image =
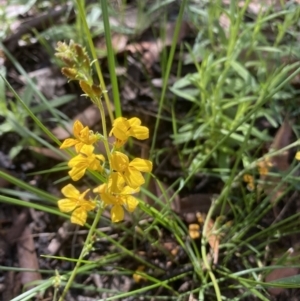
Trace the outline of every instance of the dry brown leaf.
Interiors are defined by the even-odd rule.
[[[174,256],[176,256],[178,253],[180,249],[179,245],[174,241],[165,241],[167,242],[163,242],[163,247]]]
[[[118,15],[118,17],[111,16],[109,20],[110,22],[110,26],[115,27],[127,27],[132,29],[136,29],[138,25],[139,19],[141,17],[139,13],[138,8],[133,6],[127,6],[125,10],[120,11],[120,15]]]
[[[14,220],[12,227],[3,235],[3,237],[0,236],[0,257],[2,263],[4,258],[8,255],[12,247],[16,242],[16,241],[21,235],[23,231],[27,221],[28,217],[28,210],[23,210],[19,215],[13,212]],[[18,294],[21,288],[21,284],[19,279],[17,279],[17,274],[13,271],[9,271],[5,280],[5,288],[2,294],[4,296],[4,300],[10,300]]]
[[[128,40],[128,36],[118,33],[113,33],[111,43],[112,43],[112,47],[115,53],[119,53],[125,51]],[[107,56],[106,43],[105,36],[97,41],[96,40],[96,45],[97,49],[101,49],[100,58],[103,57]]]
[[[224,13],[222,13],[219,18],[219,24],[224,31],[225,31],[226,35],[228,34],[228,31],[230,27],[230,18]]]
[[[40,31],[48,28],[54,24],[59,24],[59,19],[63,16],[67,16],[69,19],[73,17],[75,13],[73,9],[71,9],[72,5],[73,4],[69,3],[64,5],[56,5],[51,9],[44,13],[40,15],[29,18],[22,22],[17,21],[11,24],[11,30],[12,34],[5,39],[4,42],[9,51],[13,53],[18,44],[19,41],[22,36],[28,33],[32,33],[33,29]],[[14,10],[14,8],[9,5],[8,7]]]
[[[271,272],[266,278],[266,282],[267,282],[278,280],[287,277],[294,276],[299,274],[299,268],[287,267],[286,268],[276,269]],[[280,294],[287,289],[284,288],[274,287],[273,288],[269,288],[268,290],[270,293],[270,294],[275,296]]]
[[[61,96],[66,94],[64,87],[63,87],[68,80],[60,74],[62,73],[56,68],[50,67],[46,67],[27,73],[26,76],[21,75],[17,78],[25,85],[29,84],[28,83],[28,78],[33,79],[36,83],[38,90],[48,99],[53,99],[58,96]]]
[[[100,121],[100,114],[99,110],[95,105],[91,105],[81,113],[76,115],[73,119],[74,121],[77,120],[81,121],[84,126],[88,126],[90,128]],[[53,129],[52,132],[59,140],[63,140],[68,138],[72,135],[73,127],[73,122],[67,126],[66,129],[60,126]]]
[[[260,180],[264,183],[259,186],[268,194],[270,194],[270,201],[273,203],[282,196],[285,190],[286,185],[281,185],[279,189],[274,190],[274,187],[281,181],[281,177],[277,176],[278,177],[269,176],[268,171],[269,167],[276,168],[279,172],[283,172],[288,169],[290,165],[288,159],[289,154],[288,151],[285,151],[280,154],[272,157],[265,161],[260,163],[260,166],[258,166],[261,170]],[[285,147],[290,144],[290,142],[292,131],[289,121],[286,118],[285,120],[275,135],[274,140],[270,148],[270,151],[274,151],[279,150]],[[279,213],[276,207],[274,207],[274,214],[277,216]],[[265,166],[261,166],[264,162]]]
[[[34,243],[32,236],[31,229],[27,225],[22,233],[22,234],[17,243],[17,251],[19,263],[20,268],[29,269],[33,269],[37,272],[29,272],[25,271],[21,272],[21,284],[25,285],[29,284],[34,281],[40,280],[42,279],[41,275],[38,271],[39,267],[37,256]],[[30,288],[29,286],[26,286],[26,290]]]
[[[254,14],[258,14],[262,11],[263,12],[270,8],[270,7],[274,7],[276,9],[280,8],[281,6],[280,0],[252,0],[249,4],[247,10],[252,13]],[[244,7],[245,3],[245,1],[238,1],[238,6],[240,7]],[[222,2],[227,5],[230,5],[230,1],[228,0],[223,0]]]
[[[5,239],[9,244],[11,246],[15,244],[17,240],[21,235],[23,230],[24,230],[28,217],[28,210],[26,209],[24,209],[21,213],[17,215],[14,219],[12,227],[7,231],[4,237],[5,237]]]
[[[192,293],[189,295],[188,301],[196,301],[199,300],[195,298]]]
[[[220,235],[213,232],[216,232],[214,220],[210,219],[206,228],[206,230],[207,231],[203,232],[203,236],[206,237],[207,240],[209,244],[213,254],[213,262],[215,266],[218,262],[219,249],[220,239]]]
[[[2,293],[2,299],[0,300],[11,300],[19,294],[20,294],[22,286],[19,275],[14,271],[8,271],[4,278],[4,289]]]
[[[72,224],[71,223],[67,221],[59,228],[57,234],[55,238],[53,238],[48,246],[48,248],[49,254],[54,255],[55,255],[60,248],[63,243],[68,240],[72,232],[76,229],[76,225]]]
[[[151,177],[148,188],[150,192],[162,200],[162,202],[167,203],[168,200],[166,200],[163,193],[162,192],[160,187],[157,182],[152,178]],[[163,187],[164,191],[167,191],[167,195],[168,199],[172,198],[174,194],[174,190],[173,189],[169,189],[167,185],[163,183],[161,183],[159,184]],[[161,206],[160,205],[155,203],[151,198],[147,197],[146,200],[147,203],[151,206],[158,210],[161,210]],[[178,203],[179,198],[177,195],[171,204],[170,205],[172,209],[173,203]]]
[[[278,269],[275,269],[268,274],[265,279],[266,282],[269,282],[292,276],[299,275],[300,273],[300,268],[290,267],[286,267]],[[271,295],[275,296],[280,294],[286,290],[285,288],[273,287],[268,289]],[[299,256],[299,254],[294,253],[296,252],[291,251],[289,256],[288,258]],[[278,254],[277,258],[281,258],[284,254]],[[272,262],[272,265],[277,265],[277,262],[273,261],[275,262]]]
[[[111,15],[109,19],[110,26],[117,28],[124,28],[133,29],[141,36],[149,27],[149,26],[154,24],[156,20],[160,13],[159,9],[149,15],[147,15],[136,7],[127,5],[126,9],[118,8],[119,10],[117,17]],[[112,35],[112,45],[115,52],[118,53],[123,52],[126,48],[127,43],[129,38],[126,35],[114,32]],[[101,52],[99,57],[104,57],[107,55],[105,38],[101,38],[96,42],[96,46]]]
[[[172,23],[168,23],[166,29],[166,40],[156,39],[152,38],[151,40],[147,41],[143,41],[138,43],[134,43],[127,45],[126,50],[130,51],[131,53],[135,53],[139,52],[142,56],[142,61],[145,65],[147,69],[150,69],[155,62],[159,60],[159,55],[164,46],[171,46],[173,37],[176,24],[175,22]],[[191,28],[188,22],[182,21],[177,41],[177,43],[181,42],[190,32]]]
[[[214,195],[213,194],[197,193],[198,194],[193,194],[183,198],[179,198],[179,196],[172,204],[172,208],[176,213],[180,214],[187,223],[193,223],[197,222],[196,212],[200,212],[205,215],[208,211],[211,205],[212,201]],[[218,206],[220,207],[215,207],[214,211],[215,215],[220,213],[220,208],[222,207]],[[230,209],[231,208],[227,205],[225,208],[225,215]]]
[[[292,128],[288,120],[286,118],[283,123],[277,132],[274,138],[274,140],[271,146],[271,150],[279,150],[289,145],[291,141]],[[270,159],[273,166],[274,166],[279,169],[278,170],[282,171],[286,171],[289,167],[290,165],[288,161],[288,155],[289,155],[287,151],[284,152],[276,156],[274,156]]]
[[[65,159],[63,158],[67,159],[71,157],[70,156],[65,150],[57,150],[63,154],[61,156],[52,150],[47,148],[40,147],[36,147],[30,146],[28,148],[36,153],[37,153],[46,157],[61,161]]]

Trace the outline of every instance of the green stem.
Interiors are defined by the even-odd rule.
[[[104,26],[105,36],[107,51],[108,64],[109,68],[110,78],[112,86],[113,99],[115,106],[115,111],[116,117],[118,117],[122,116],[121,105],[119,91],[117,78],[115,68],[116,70],[115,61],[115,56],[114,51],[112,46],[112,42],[110,26],[109,22],[108,9],[107,10],[108,5],[106,0],[101,0],[101,5],[103,22]]]
[[[88,235],[86,239],[80,255],[76,264],[76,265],[71,274],[60,298],[59,297],[59,301],[64,301],[65,299],[65,297],[72,284],[74,279],[81,264],[81,262],[83,258],[86,254],[86,248],[90,242],[93,234],[99,221],[102,214],[102,210],[100,209],[99,209],[96,215],[92,225],[89,231]]]
[[[102,73],[97,55],[95,49],[90,30],[89,31],[88,25],[86,19],[86,14],[84,9],[84,5],[80,0],[76,0],[78,9],[79,10],[79,14],[81,18],[84,30],[85,31],[89,46],[95,66],[100,83],[101,88],[105,91],[106,87]],[[104,92],[106,93],[103,93],[108,112],[110,119],[111,123],[113,123],[114,117],[111,108],[110,101],[108,95],[108,93]]]
[[[106,126],[106,122],[104,108],[101,99],[96,99],[96,101],[93,100],[93,102],[97,104],[97,108],[98,107],[100,112],[102,125],[103,131],[103,135],[105,138],[103,142],[104,142],[104,144],[108,160],[110,159],[110,155],[111,155],[108,142],[108,135]]]
[[[214,210],[215,206],[215,202],[213,202],[206,217],[205,222],[203,228],[203,235],[201,241],[201,252],[204,265],[208,272],[215,290],[216,296],[216,300],[218,301],[222,301],[220,289],[215,276],[211,269],[210,265],[207,258],[206,249],[207,238],[206,234],[208,231],[208,225]]]

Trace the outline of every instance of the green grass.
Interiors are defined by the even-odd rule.
[[[114,268],[110,277],[132,276],[139,265],[145,266],[144,272],[139,272],[145,280],[138,284],[129,292],[107,290],[110,295],[104,300],[121,300],[127,298],[152,297],[156,300],[186,300],[190,294],[200,300],[270,300],[268,287],[299,288],[299,275],[269,283],[264,278],[271,271],[286,266],[299,267],[297,260],[299,256],[291,257],[286,253],[289,246],[285,239],[299,233],[299,212],[294,212],[276,221],[273,214],[273,206],[283,206],[293,193],[299,190],[297,171],[300,164],[291,159],[289,169],[270,171],[271,192],[267,190],[267,184],[259,176],[256,163],[289,151],[293,154],[300,143],[297,139],[290,141],[289,145],[267,152],[263,146],[270,144],[274,138],[269,129],[258,129],[259,122],[264,119],[274,128],[278,128],[286,118],[294,120],[291,124],[294,137],[299,137],[299,112],[297,101],[299,93],[292,81],[300,74],[299,50],[299,6],[290,4],[282,5],[280,9],[269,7],[256,15],[248,12],[249,0],[240,9],[233,0],[227,7],[217,0],[201,4],[180,0],[171,46],[163,50],[159,64],[162,70],[162,89],[155,88],[151,82],[151,75],[145,74],[154,95],[157,95],[157,114],[152,125],[150,155],[158,167],[167,155],[175,149],[181,169],[181,176],[166,184],[155,173],[148,182],[156,182],[157,194],[146,185],[141,191],[139,208],[133,215],[133,220],[129,227],[127,223],[113,224],[105,217],[100,221],[118,234],[115,238],[93,225],[88,225],[89,234],[79,259],[56,257],[57,261],[72,261],[76,267],[73,271],[59,272],[40,271],[44,277],[37,285],[12,300],[31,300],[38,292],[53,291],[53,300],[59,300],[63,288],[83,288],[75,276],[96,273],[106,275],[106,267],[110,266]],[[4,92],[0,94],[0,103],[5,121],[0,127],[0,134],[15,131],[22,137],[22,142],[10,154],[13,159],[23,148],[30,146],[43,146],[61,155],[56,148],[60,143],[47,127],[40,113],[50,111],[52,121],[62,126],[69,119],[60,112],[59,106],[71,100],[69,96],[51,101],[44,97],[19,63],[4,47],[4,52],[17,70],[29,80],[23,95],[18,95],[3,74],[1,86],[13,93],[15,100],[9,108],[3,105],[6,101]],[[116,75],[117,62],[112,47],[112,29],[109,23],[109,15],[124,14],[126,7],[125,1],[119,8],[102,1],[88,8],[83,1],[77,0],[74,4],[76,11],[76,25],[67,25],[71,37],[79,33],[78,41],[86,46],[94,63],[95,74],[104,91],[110,84],[112,94],[104,92],[104,103],[108,108],[113,101],[116,117],[121,116],[124,110],[120,96],[120,82],[124,81]],[[205,188],[209,193],[213,190],[211,206],[204,221],[201,238],[195,241],[189,238],[187,224],[172,209],[172,204],[178,196],[193,192],[199,175],[216,179],[218,183]],[[68,220],[70,216],[60,212],[55,204],[59,198],[1,171],[0,176],[29,194],[30,203],[22,201],[22,191],[18,194],[12,189],[4,189],[0,196],[0,202],[41,210]],[[169,17],[163,3],[146,2],[147,8],[138,5],[139,14],[146,19],[160,10],[161,25],[160,38],[164,38],[164,23]],[[138,252],[140,244],[148,245],[162,256],[166,262],[173,262],[176,273],[165,273],[164,268],[153,263],[147,256]],[[109,78],[105,77],[93,41],[96,34],[104,34],[107,44],[107,55]],[[111,252],[94,261],[84,259],[84,255],[92,251],[91,238],[103,239],[110,244]],[[208,244],[209,223],[214,220],[213,233],[220,238],[218,263],[213,266]],[[176,43],[180,27],[184,19],[193,25],[195,38],[192,42]],[[163,246],[165,236],[175,243],[184,254],[185,262],[179,262]],[[173,148],[162,146],[159,138],[167,122]],[[250,192],[243,181],[243,174],[254,175],[256,187]],[[93,29],[89,28],[89,21],[97,10],[101,12],[101,22],[95,22]],[[125,32],[134,41],[139,33],[129,28],[112,28]],[[47,41],[43,33],[39,33],[39,41],[49,50],[54,40]],[[85,286],[86,290],[102,296],[106,289]],[[229,28],[223,28],[219,23],[220,16],[228,18]],[[185,292],[180,291],[179,287],[188,279],[191,284]],[[34,94],[42,101],[37,108],[31,101]],[[92,176],[86,183],[90,187],[99,180]],[[188,63],[194,67],[187,74],[183,71]],[[61,172],[61,164],[47,172]],[[177,109],[183,102],[188,109],[182,112]],[[278,251],[278,255],[266,253],[269,248]],[[170,75],[177,77],[175,83],[169,84]],[[113,120],[113,113],[109,111],[108,124]],[[127,267],[128,258],[135,263]],[[28,131],[29,125],[34,124],[34,130]],[[5,270],[17,270],[7,266]],[[95,219],[94,212],[90,217]]]

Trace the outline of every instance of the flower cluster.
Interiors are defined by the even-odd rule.
[[[109,148],[106,131],[103,130],[103,135],[99,133],[95,133],[85,126],[78,120],[74,122],[73,129],[74,138],[68,138],[61,144],[60,148],[63,149],[71,147],[75,148],[76,155],[67,163],[70,168],[69,175],[73,181],[78,181],[84,176],[87,170],[101,174],[101,179],[104,179],[104,183],[91,190],[98,195],[105,206],[111,206],[111,216],[112,222],[118,222],[124,220],[124,208],[133,213],[138,204],[138,200],[132,195],[140,191],[140,188],[145,182],[142,172],[152,172],[152,162],[141,158],[135,158],[130,161],[128,157],[121,149],[130,137],[142,140],[149,138],[149,129],[141,124],[141,120],[135,117],[128,119],[121,117],[114,120],[109,136],[113,136],[115,140],[112,146]],[[101,114],[102,106],[101,99],[102,89],[93,83],[92,77],[91,64],[88,56],[84,48],[77,44],[70,42],[70,44],[58,43],[56,56],[63,60],[67,66],[62,69],[62,73],[71,80],[78,80],[81,88],[85,93],[99,109]],[[87,216],[87,212],[95,209],[98,206],[95,200],[89,201],[85,198],[90,189],[80,193],[73,185],[69,184],[62,188],[62,194],[66,197],[58,201],[58,207],[63,212],[72,212],[71,217],[71,222],[82,225],[86,222]],[[102,154],[97,154],[95,145],[97,141],[102,141],[107,152],[106,157]]]
[[[91,145],[98,141],[99,135],[95,134],[86,127],[83,127],[80,121],[76,121],[73,128],[74,138],[65,140],[59,148],[63,149],[74,145],[77,155],[67,163],[70,168],[69,175],[73,181],[81,180],[87,169],[101,173],[107,181],[94,189],[93,192],[98,194],[105,205],[112,206],[111,211],[111,218],[113,222],[118,222],[124,219],[124,208],[133,213],[138,204],[138,200],[131,195],[139,192],[141,186],[145,181],[142,172],[152,172],[152,162],[141,158],[134,158],[131,162],[127,155],[120,151],[120,146],[124,144],[130,136],[142,139],[148,138],[149,132],[147,128],[140,125],[141,121],[137,118],[128,119],[124,118],[117,118],[110,133],[115,136],[115,142],[107,162],[102,154],[94,154],[95,147]],[[87,217],[87,211],[93,210],[96,206],[94,201],[90,202],[84,198],[89,190],[80,194],[73,185],[69,184],[62,189],[62,192],[67,197],[58,202],[59,209],[63,212],[72,212],[71,222],[83,225]],[[125,130],[128,124],[135,124],[127,130]]]

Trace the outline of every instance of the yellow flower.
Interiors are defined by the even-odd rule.
[[[69,172],[69,174],[73,181],[76,181],[80,179],[84,174],[87,168],[91,169],[91,170],[103,172],[103,168],[101,165],[105,160],[104,156],[100,154],[101,155],[96,155],[93,153],[94,147],[91,145],[83,145],[80,151],[80,153],[69,161],[68,166],[72,168]]]
[[[134,211],[138,204],[138,200],[131,195],[138,192],[139,188],[134,189],[128,186],[124,186],[125,182],[123,178],[119,176],[118,182],[114,187],[114,191],[111,190],[111,183],[114,179],[110,178],[108,184],[103,184],[94,189],[92,192],[99,193],[101,198],[105,205],[112,205],[111,212],[111,216],[112,222],[118,222],[124,220],[124,213],[123,206],[130,212]]]
[[[114,136],[116,139],[115,146],[118,148],[124,145],[127,140],[131,136],[140,140],[144,140],[148,138],[149,138],[149,130],[146,126],[141,126],[141,120],[135,117],[128,119],[121,117],[118,118],[114,120],[112,130],[110,131],[109,136],[115,135]]]
[[[85,200],[85,196],[89,190],[90,189],[88,189],[82,193],[79,192],[73,185],[69,184],[64,187],[63,187],[61,191],[62,193],[66,198],[58,201],[58,206],[61,212],[68,212],[73,211],[71,217],[71,222],[77,224],[82,225],[86,222],[87,216],[87,212],[93,210],[96,206],[96,202],[94,201],[89,201]]]
[[[270,169],[273,165],[273,164],[267,156],[264,160],[258,162],[257,165],[259,173],[259,174],[263,176],[268,174]]]
[[[248,174],[244,174],[243,177],[243,181],[247,183],[247,188],[251,191],[253,191],[255,189],[254,178],[252,175]]]
[[[91,145],[95,143],[98,139],[97,135],[93,133],[93,132],[89,130],[89,127],[83,127],[82,123],[78,120],[76,120],[73,126],[73,133],[75,137],[75,139],[71,138],[66,139],[62,144],[59,149],[69,148],[67,147],[75,146],[75,149],[77,153],[78,153],[85,144],[87,145]]]
[[[300,160],[300,151],[298,151],[295,156],[296,161],[297,160]]]
[[[141,281],[146,281],[146,278],[145,278],[139,273],[142,272],[145,270],[145,266],[144,265],[140,265],[140,267],[139,265],[136,271],[133,275],[133,278],[136,283],[139,283]]]
[[[152,172],[152,163],[151,161],[138,158],[133,159],[130,163],[128,156],[120,152],[116,151],[111,154],[111,168],[122,175],[129,186],[133,188],[136,188],[142,185],[145,181],[143,177],[141,172]]]
[[[200,237],[200,226],[198,224],[192,223],[194,224],[190,224],[189,227],[189,235],[192,239],[196,239]]]

